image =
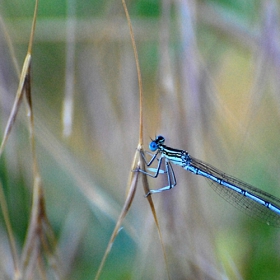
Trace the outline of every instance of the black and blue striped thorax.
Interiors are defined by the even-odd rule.
[[[163,157],[167,159],[171,162],[175,164],[179,165],[184,168],[185,166],[189,165],[192,159],[190,157],[188,152],[184,150],[176,149],[169,147],[163,144],[165,140],[164,136],[158,135],[155,140],[151,141],[149,147],[151,151],[155,151],[157,150],[162,156]]]

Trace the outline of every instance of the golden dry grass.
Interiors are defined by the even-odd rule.
[[[128,6],[133,28],[143,82],[143,105],[139,100],[139,78],[132,46],[129,27],[121,1],[111,1],[90,3],[70,1],[65,4],[58,1],[56,5],[40,2],[34,39],[30,38],[34,5],[12,1],[3,4],[1,15],[0,81],[1,87],[1,128],[3,140],[17,90],[27,95],[27,103],[18,103],[16,120],[10,118],[12,126],[1,157],[0,171],[3,190],[0,194],[3,220],[0,224],[0,275],[7,279],[94,279],[108,244],[110,250],[99,279],[222,279],[275,279],[279,273],[280,253],[278,249],[279,230],[251,220],[218,197],[204,180],[175,167],[178,184],[173,190],[152,196],[155,209],[144,196],[148,186],[144,180],[144,191],[138,173],[130,173],[138,165],[137,148],[141,148],[143,124],[143,145],[147,150],[150,138],[163,133],[167,145],[187,150],[194,156],[279,197],[279,93],[279,3],[271,0],[265,2],[226,6],[214,1],[159,2],[131,1]],[[149,188],[159,188],[165,184],[163,176],[156,180],[148,178]],[[157,217],[162,237],[160,241],[153,214]],[[131,200],[126,201],[127,187],[131,182]],[[31,84],[25,82],[31,64]],[[19,84],[19,70],[22,66],[24,74]],[[143,121],[139,125],[140,107],[143,111]],[[115,227],[114,243],[108,243]],[[25,100],[17,95],[18,101]],[[34,42],[31,49],[29,41]]]

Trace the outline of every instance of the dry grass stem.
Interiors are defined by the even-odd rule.
[[[100,276],[102,272],[106,260],[110,252],[113,245],[114,241],[117,236],[119,232],[124,219],[128,212],[133,201],[135,194],[138,181],[139,173],[140,172],[133,172],[131,176],[130,182],[127,195],[122,210],[116,223],[116,225],[109,241],[107,247],[96,275],[94,279],[97,280]],[[134,158],[134,160],[132,166],[132,170],[136,170],[139,169],[139,164],[137,159],[138,157],[138,152],[136,151]]]

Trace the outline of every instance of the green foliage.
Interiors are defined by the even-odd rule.
[[[127,179],[131,172],[131,161],[136,148],[139,125],[138,88],[135,64],[127,24],[120,1],[78,1],[74,3],[62,1],[41,1],[32,56],[32,86],[37,154],[46,202],[47,215],[56,237],[56,244],[62,264],[56,263],[66,279],[91,279],[95,275],[125,199]],[[273,32],[262,32],[271,14],[277,19],[278,2],[268,1],[264,5],[257,1],[192,1],[196,7],[185,7],[194,21],[183,31],[179,3],[171,3],[167,19],[162,17],[163,1],[129,1],[128,7],[132,20],[143,78],[145,123],[145,148],[154,134],[165,133],[170,145],[187,150],[194,156],[212,164],[220,169],[279,197],[279,111],[278,94],[279,66],[273,55],[278,53],[278,37],[269,37]],[[280,255],[278,249],[279,230],[262,225],[237,211],[210,191],[205,182],[174,168],[179,182],[175,189],[167,193],[153,196],[167,250],[171,273],[174,279],[190,279],[209,278],[209,267],[218,278],[233,278],[239,275],[244,279],[276,279],[279,274]],[[140,183],[132,207],[113,245],[100,279],[166,279],[166,269],[149,207]],[[28,123],[24,102],[18,115],[4,154],[0,161],[0,176],[3,186],[19,254],[24,246],[31,208],[33,175]],[[4,1],[1,6],[1,15],[6,26],[1,29],[0,67],[1,131],[2,136],[10,112],[18,81],[13,60],[18,60],[20,67],[26,53],[34,5],[33,1]],[[63,133],[64,97],[73,89],[72,133],[67,138]],[[1,252],[10,253],[2,211],[0,222]],[[67,37],[67,26],[70,15],[75,19],[72,38]],[[152,188],[160,187],[164,181],[150,179]],[[10,36],[15,52],[13,56],[4,31]],[[0,258],[2,272],[8,266],[4,258]],[[70,14],[68,5],[74,5],[74,12]],[[161,30],[164,20],[168,24]],[[259,44],[265,40],[269,44]]]

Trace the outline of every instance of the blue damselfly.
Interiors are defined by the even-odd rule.
[[[232,176],[228,175],[212,166],[192,157],[187,151],[176,149],[164,145],[165,139],[164,137],[160,135],[150,142],[149,149],[153,152],[151,160],[147,161],[144,153],[142,153],[142,157],[152,173],[147,172],[143,170],[138,170],[141,172],[155,178],[159,175],[163,173],[167,175],[168,185],[156,190],[150,190],[145,196],[171,189],[177,184],[175,175],[171,163],[178,165],[186,170],[198,175],[202,176],[209,180],[212,188],[222,197],[227,201],[236,207],[244,211],[249,215],[260,219],[273,226],[280,226],[280,200],[272,195],[250,185]],[[151,164],[156,160],[158,160],[157,168],[150,168]],[[164,161],[164,170],[161,169],[161,165]]]

